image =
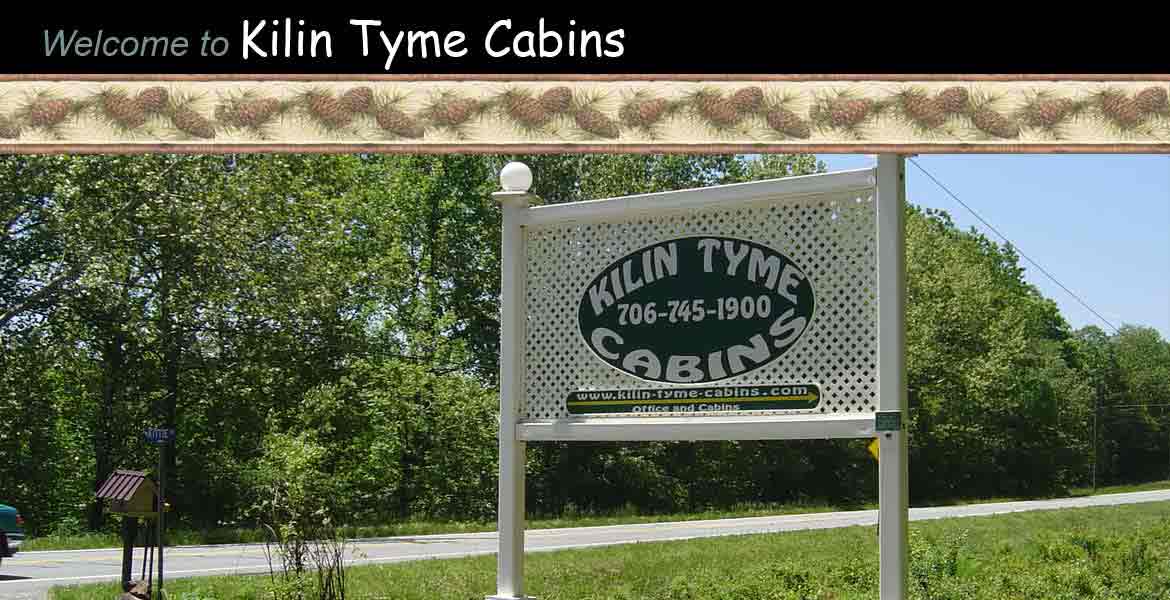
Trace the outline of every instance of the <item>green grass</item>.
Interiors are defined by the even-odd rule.
[[[911,525],[911,598],[921,600],[1042,598],[1046,600],[1149,600],[1170,598],[1170,502],[1122,506],[1033,512],[984,517],[917,522]],[[851,528],[705,539],[530,554],[526,561],[528,593],[545,600],[797,600],[871,600],[877,598],[877,541],[874,527]],[[494,591],[495,563],[493,556],[355,567],[349,570],[349,598],[394,600],[479,599]],[[261,599],[265,596],[266,576],[181,579],[168,582],[168,597],[175,600]],[[55,588],[50,595],[56,600],[108,599],[115,596],[115,584]]]
[[[1123,493],[1147,491],[1161,490],[1170,488],[1170,480],[1164,480],[1137,484],[1130,484],[1102,487],[1098,487],[1095,492],[1091,487],[1077,488],[1073,489],[1071,495],[1075,497],[1105,494]]]
[[[877,508],[876,504],[853,504],[849,505],[756,503],[739,505],[728,509],[657,515],[640,515],[631,510],[602,515],[575,515],[558,518],[538,518],[529,521],[529,529],[558,528],[765,516]],[[345,536],[356,539],[447,533],[466,533],[495,530],[496,522],[480,521],[407,521],[398,523],[347,528]],[[178,528],[168,530],[167,545],[199,545],[245,543],[262,543],[264,539],[262,530],[247,528],[226,528],[203,531]],[[23,551],[88,549],[120,547],[121,543],[116,533],[91,533],[76,535],[45,536],[27,539]],[[1170,480],[1139,484],[1099,487],[1096,494],[1106,494],[1151,490],[1170,489]],[[1028,498],[967,498],[947,501],[931,502],[931,506],[952,505],[1023,500]],[[1087,496],[1094,492],[1088,488],[1076,488],[1070,496]]]
[[[973,497],[937,500],[912,506],[956,506],[974,504],[993,503],[1073,497],[1080,497],[1146,491],[1163,490],[1170,489],[1170,480],[1163,480],[1136,484],[1125,484],[1109,486],[1099,486],[1095,491],[1089,487],[1071,489],[1068,493],[1050,496],[1034,497],[1014,497],[1010,496],[992,497]]]

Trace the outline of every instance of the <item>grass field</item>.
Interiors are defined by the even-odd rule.
[[[1047,600],[1150,600],[1170,598],[1170,502],[1123,506],[1031,512],[985,517],[918,522],[911,525],[911,597],[920,600],[1042,599]],[[871,600],[877,598],[877,540],[873,526],[644,544],[532,554],[527,558],[528,593],[544,600]],[[494,591],[495,557],[483,557],[355,567],[349,570],[348,598],[395,600],[479,600]],[[266,599],[267,576],[184,579],[168,582],[168,597],[177,600]],[[108,599],[115,596],[115,584],[53,589],[54,600]]]
[[[534,519],[529,521],[529,529],[536,529],[714,519],[868,509],[876,508],[877,504],[849,505],[806,504],[744,504],[731,509],[656,515],[640,515],[631,511],[602,515],[577,515],[554,519]],[[345,535],[353,539],[446,533],[463,533],[495,530],[495,522],[475,521],[408,521],[381,525],[346,528]],[[264,542],[261,530],[246,528],[225,528],[206,531],[183,529],[169,529],[167,540],[168,545],[197,545]],[[120,547],[120,540],[115,533],[89,533],[85,534],[47,536],[32,538],[25,542],[23,551],[88,549]],[[1170,480],[1138,484],[1097,488],[1096,494],[1107,494],[1170,488]],[[932,505],[953,505],[1018,500],[1023,498],[968,498],[944,502],[932,503]],[[1073,489],[1070,496],[1086,496],[1094,493],[1090,488]]]

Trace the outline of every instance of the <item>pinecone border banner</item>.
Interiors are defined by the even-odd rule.
[[[71,80],[43,81],[16,78],[0,81],[0,152],[95,151],[99,152],[296,150],[315,151],[634,151],[855,151],[900,149],[916,152],[1170,151],[1170,78],[1060,81],[989,79],[790,79],[610,79],[509,81],[498,79],[321,80],[273,79]]]

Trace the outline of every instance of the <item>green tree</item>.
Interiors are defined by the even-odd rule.
[[[915,497],[943,497],[1046,494],[1063,489],[1082,473],[1088,389],[1067,362],[1064,345],[1071,334],[1053,303],[1024,281],[1016,253],[1008,246],[999,246],[976,232],[960,232],[945,213],[909,208],[907,226],[907,260],[908,264],[907,337],[908,380],[912,401],[910,413],[912,488]]]
[[[257,473],[279,473],[303,457],[331,492],[332,508],[350,522],[422,517],[489,518],[495,509],[499,305],[499,208],[491,197],[499,168],[510,159],[527,162],[537,176],[532,190],[549,204],[823,172],[824,166],[808,155],[433,155],[257,155],[189,156],[0,156],[0,413],[13,418],[0,432],[0,484],[39,530],[77,524],[96,484],[113,468],[151,466],[155,454],[141,440],[142,425],[172,425],[180,432],[168,489],[184,524],[199,527],[242,521],[268,485]],[[1152,330],[1129,326],[1113,337],[1093,328],[1072,333],[1052,302],[1028,285],[1014,249],[957,229],[946,214],[908,207],[908,341],[912,485],[916,497],[1046,494],[1088,479],[1095,403],[1100,407],[1101,473],[1110,481],[1162,476],[1167,440],[1167,344]],[[872,497],[876,468],[857,441],[576,444],[534,443],[529,454],[530,509],[544,514],[627,509],[650,512],[802,499],[861,501]],[[280,449],[299,444],[306,453],[283,457]],[[92,504],[89,526],[103,526]]]

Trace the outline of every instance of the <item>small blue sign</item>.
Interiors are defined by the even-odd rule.
[[[151,428],[144,431],[144,438],[150,443],[159,445],[173,442],[175,438],[175,429]]]

